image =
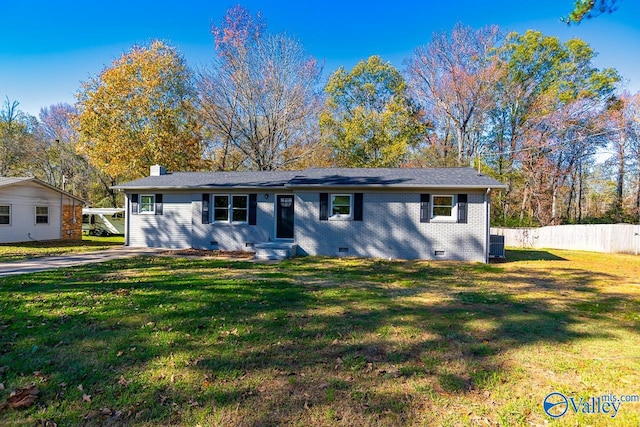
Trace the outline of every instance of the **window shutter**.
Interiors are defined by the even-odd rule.
[[[201,220],[202,224],[209,224],[210,222],[210,194],[204,193],[202,195],[202,207]]]
[[[329,197],[328,193],[321,193],[319,194],[320,198],[319,213],[319,218],[322,222],[328,220],[329,202]]]
[[[163,215],[163,195],[161,194],[156,194],[155,197],[155,215]]]
[[[257,194],[253,193],[255,194],[249,194],[249,202],[248,221],[249,225],[256,225],[257,223]]]
[[[420,194],[420,223],[430,223],[430,194]]]
[[[459,194],[458,197],[458,223],[467,223],[467,194]]]
[[[139,195],[137,194],[132,194],[130,195],[131,215],[137,215],[138,213],[138,199]]]
[[[354,193],[354,205],[353,220],[356,221],[362,221],[363,219],[363,193]]]

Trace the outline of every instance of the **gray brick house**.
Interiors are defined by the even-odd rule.
[[[493,189],[504,189],[505,185],[470,168],[396,169],[309,169],[302,171],[230,172],[189,172],[167,173],[162,166],[151,166],[151,176],[113,187],[125,192],[126,199],[126,222],[125,245],[138,247],[185,248],[256,251],[258,257],[268,257],[296,253],[313,255],[421,259],[446,259],[484,262],[488,261],[490,196]]]

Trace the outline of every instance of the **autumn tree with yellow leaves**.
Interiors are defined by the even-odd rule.
[[[135,46],[96,76],[84,83],[77,95],[79,141],[78,150],[89,158],[90,163],[117,181],[139,178],[146,175],[150,165],[161,164],[172,170],[197,170],[202,168],[202,143],[194,103],[195,95],[192,84],[192,76],[182,56],[173,48],[160,41],[154,41],[147,47]]]
[[[360,61],[349,73],[342,67],[331,75],[325,89],[327,99],[325,108],[320,117],[321,137],[324,143],[333,150],[333,157],[336,165],[347,167],[399,167],[406,158],[411,148],[420,143],[426,133],[427,125],[423,120],[419,109],[409,96],[405,80],[397,69],[377,56],[372,56],[366,60]]]

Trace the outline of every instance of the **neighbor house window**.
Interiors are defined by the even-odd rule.
[[[35,210],[36,220],[36,224],[48,224],[49,222],[49,207],[47,206],[36,206]]]
[[[435,219],[439,218],[446,219],[453,218],[454,197],[451,195],[433,195],[432,212],[432,217]]]
[[[140,198],[140,205],[139,212],[142,213],[149,213],[151,214],[155,213],[155,196],[153,195],[141,195]]]
[[[10,220],[11,214],[11,209],[10,205],[0,205],[0,225],[9,225],[11,224]]]
[[[330,199],[331,201],[331,213],[330,217],[333,219],[350,219],[352,216],[352,194],[332,194]]]
[[[241,222],[243,223],[248,221],[248,195],[214,195],[214,222]]]

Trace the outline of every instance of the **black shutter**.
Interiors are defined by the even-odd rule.
[[[426,223],[430,222],[430,194],[420,194],[420,222],[422,223]]]
[[[202,224],[209,224],[210,222],[210,194],[206,193],[202,194],[202,213],[201,220]]]
[[[248,221],[249,225],[256,225],[257,223],[257,194],[249,194],[249,202]]]
[[[458,200],[458,223],[467,223],[467,194],[460,194],[457,196]]]
[[[356,221],[362,221],[363,219],[363,193],[354,193],[354,205],[353,220]]]
[[[131,194],[130,198],[131,210],[131,214],[133,215],[137,215],[138,213],[138,199],[139,195],[137,194]]]
[[[155,197],[155,215],[163,215],[163,195],[161,194],[156,194]]]
[[[320,193],[319,218],[322,222],[328,220],[329,212],[329,197],[328,193]]]

